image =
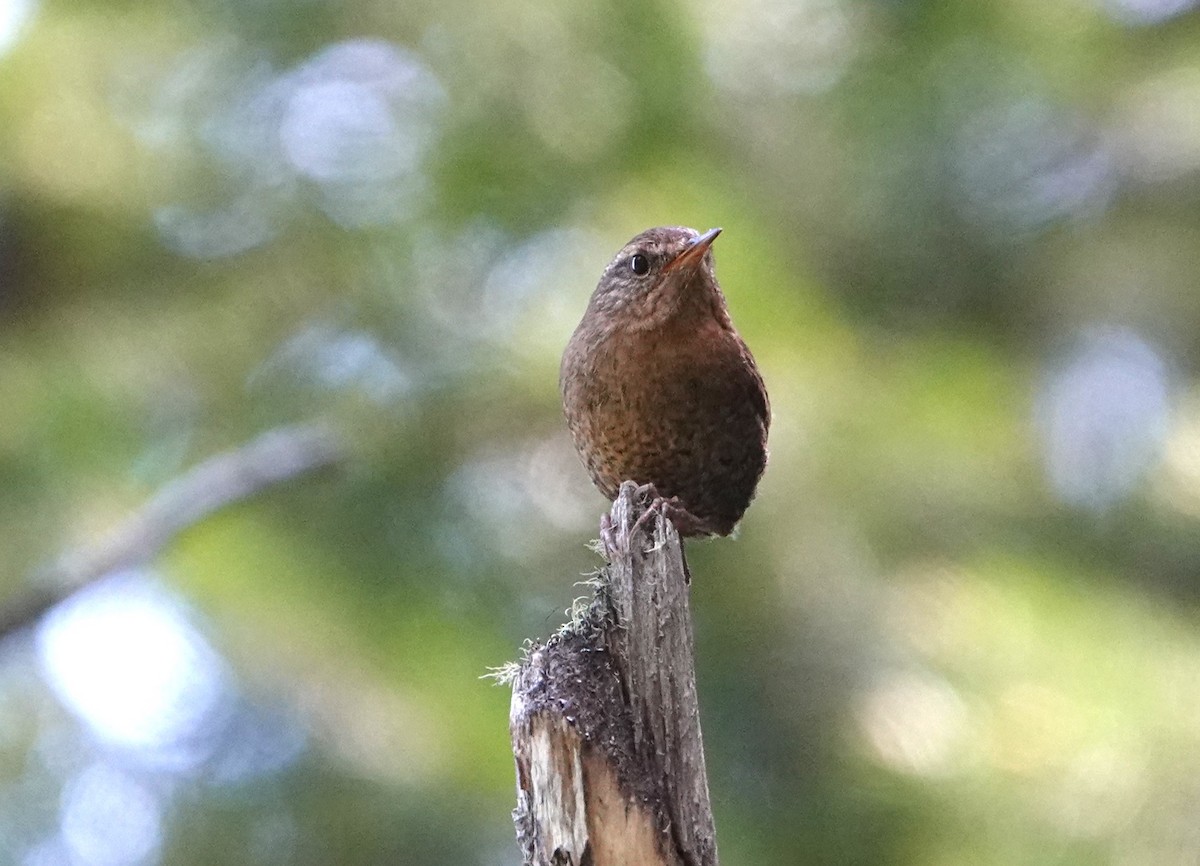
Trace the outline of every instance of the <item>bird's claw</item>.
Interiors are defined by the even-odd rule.
[[[692,535],[711,535],[711,530],[706,523],[687,510],[678,497],[663,498],[651,484],[644,484],[637,488],[637,496],[650,496],[650,502],[631,527],[631,535],[643,527],[646,522],[660,514],[668,519],[682,538]],[[691,575],[682,543],[680,544],[680,554],[685,584],[691,584]],[[611,521],[609,527],[611,532]]]
[[[658,501],[658,506],[664,516],[668,518],[682,538],[713,535],[713,531],[709,523],[703,519],[698,517],[688,510],[676,496]]]
[[[601,516],[600,523],[600,540],[605,558],[611,561],[617,548],[615,535],[611,516],[608,512],[604,512]]]
[[[708,523],[692,514],[677,496],[664,497],[659,494],[653,484],[642,484],[635,491],[639,498],[649,497],[649,503],[634,523],[631,532],[643,528],[656,514],[661,514],[671,522],[681,537],[686,537],[712,534],[712,530]]]
[[[658,512],[658,506],[664,501],[660,498],[651,501],[644,511],[638,516],[631,528],[630,533],[631,535],[644,528],[648,522],[656,516]]]

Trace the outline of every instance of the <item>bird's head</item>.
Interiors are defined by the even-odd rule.
[[[601,314],[618,315],[631,326],[647,328],[659,325],[684,310],[715,311],[724,308],[724,301],[714,275],[711,246],[722,230],[716,227],[702,234],[691,228],[674,226],[648,229],[635,237],[620,250],[606,268],[592,296],[590,308]]]

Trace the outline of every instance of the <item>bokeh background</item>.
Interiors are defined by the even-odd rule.
[[[586,548],[604,504],[577,464],[559,415],[557,358],[610,254],[648,225],[724,226],[715,260],[736,321],[759,359],[774,403],[770,467],[738,538],[691,546],[698,674],[721,853],[726,864],[1195,864],[1200,856],[1200,18],[1195,0],[775,0],[561,4],[530,0],[0,0],[0,609],[17,602],[61,554],[90,548],[190,466],[282,425],[320,421],[344,436],[348,457],[337,469],[294,480],[188,528],[147,567],[111,574],[0,645],[0,864],[147,866],[158,864],[516,864],[507,690],[479,677],[557,627],[597,558]]]

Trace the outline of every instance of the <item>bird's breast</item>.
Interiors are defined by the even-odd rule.
[[[704,487],[725,484],[724,476],[734,472],[756,481],[764,459],[765,421],[755,403],[762,384],[738,335],[713,322],[685,335],[651,331],[620,332],[569,347],[564,359],[562,380],[564,405],[574,441],[597,486],[611,498],[623,480],[654,483],[664,495],[678,495],[704,508],[712,496]]]

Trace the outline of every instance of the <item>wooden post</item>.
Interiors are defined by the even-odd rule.
[[[510,724],[517,778],[516,832],[527,866],[717,866],[716,841],[708,790],[696,692],[687,575],[679,535],[660,513],[636,525],[647,504],[638,500],[634,484],[627,482],[621,489],[602,534],[608,565],[599,573],[592,602],[543,645],[534,645],[512,674],[513,691]]]

